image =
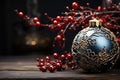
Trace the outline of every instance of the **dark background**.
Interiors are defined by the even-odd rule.
[[[19,21],[19,18],[14,11],[16,9],[17,9],[26,13],[27,15],[27,11],[26,4],[27,0],[1,0],[0,3],[1,7],[0,8],[1,12],[0,13],[0,20],[1,18],[0,25],[0,55],[5,54],[10,54],[15,51],[16,51],[16,48],[14,46],[15,37],[16,37],[14,29],[17,26],[14,26],[14,23],[17,21]],[[98,5],[102,5],[102,0],[38,0],[39,4],[39,8],[38,10],[41,15],[41,17],[40,18],[42,23],[50,23],[44,18],[46,17],[42,15],[46,12],[50,15],[50,16],[55,17],[58,15],[61,15],[61,12],[65,12],[66,11],[65,7],[68,6],[69,6],[75,1],[79,2],[79,4],[84,6],[85,4],[86,6],[86,2],[90,2],[91,5],[89,5],[93,8],[97,8]],[[45,32],[49,34],[51,34],[47,36],[49,37],[53,34],[54,35],[52,32],[46,29],[42,29],[46,31],[42,31]],[[72,36],[72,33],[70,33],[68,34]],[[70,36],[69,37],[71,40]],[[67,46],[69,46],[68,44]],[[15,54],[17,54],[16,52]],[[47,31],[49,32],[46,32]]]

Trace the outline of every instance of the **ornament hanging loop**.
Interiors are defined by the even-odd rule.
[[[98,27],[102,26],[102,22],[100,20],[94,19],[92,20],[90,20],[89,23],[89,27]]]

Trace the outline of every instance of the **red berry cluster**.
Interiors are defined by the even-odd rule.
[[[31,18],[23,13],[24,12],[20,12],[17,10],[14,11],[18,14],[19,18],[20,17],[24,20],[26,20],[29,24],[31,26],[40,27],[41,25],[40,21],[39,21],[38,17]]]
[[[40,71],[44,72],[48,71],[47,70],[51,72],[58,71],[62,71],[68,69],[76,69],[77,67],[77,66],[73,60],[73,57],[71,53],[69,53],[71,52],[60,55],[57,53],[53,53],[53,60],[51,60],[50,56],[46,56],[45,59],[36,58],[36,59],[38,63],[37,67],[39,67]]]
[[[91,19],[97,18],[101,20],[103,23],[103,25],[104,27],[109,29],[114,32],[117,37],[117,40],[120,45],[120,27],[119,23],[120,19],[120,7],[119,3],[118,5],[114,4],[112,1],[108,4],[111,6],[107,7],[103,7],[98,5],[97,9],[94,9],[90,8],[90,3],[86,3],[86,6],[82,6],[77,2],[73,2],[71,6],[72,6],[72,9],[70,9],[67,5],[66,8],[68,11],[64,13],[61,13],[64,15],[60,16],[55,17],[57,18],[53,18],[47,15],[49,14],[45,13],[45,14],[52,23],[52,24],[47,25],[47,27],[54,31],[55,30],[59,30],[58,35],[56,35],[55,40],[56,41],[58,42],[60,47],[61,47],[61,49],[65,48],[65,40],[66,40],[64,35],[67,29],[71,30],[75,30],[80,27],[80,28],[84,28],[89,26],[88,21]]]
[[[71,4],[72,8],[71,10],[69,7],[70,6],[66,6],[67,11],[63,13],[62,14],[62,15],[57,16],[54,18],[47,15],[49,14],[45,13],[45,16],[50,20],[52,24],[41,24],[41,23],[38,18],[38,17],[31,18],[26,15],[22,12],[20,12],[17,10],[15,10],[19,17],[20,17],[28,22],[30,26],[40,27],[41,26],[45,26],[47,27],[54,32],[55,31],[57,30],[58,32],[54,39],[58,44],[53,44],[53,47],[59,46],[63,51],[65,48],[65,42],[66,38],[65,37],[65,33],[67,30],[67,29],[71,30],[75,30],[79,28],[84,28],[89,26],[88,21],[91,19],[96,18],[100,19],[103,23],[103,27],[110,29],[112,31],[113,31],[117,38],[118,43],[120,44],[120,4],[117,4],[119,5],[113,3],[112,0],[107,4],[111,5],[109,7],[105,6],[102,6],[104,7],[98,5],[98,7],[99,8],[95,9],[90,8],[90,3],[86,3],[86,6],[83,6],[78,3],[79,2],[74,2]]]

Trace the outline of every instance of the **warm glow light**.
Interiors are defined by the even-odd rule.
[[[31,45],[34,46],[38,43],[35,41],[31,41]]]

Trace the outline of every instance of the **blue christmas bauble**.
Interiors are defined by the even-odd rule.
[[[85,70],[85,71],[96,72],[105,72],[111,69],[112,69],[112,68],[116,62],[119,56],[119,46],[116,40],[116,38],[114,34],[109,30],[103,27],[100,26],[102,25],[97,25],[97,23],[90,23],[92,24],[88,27],[80,31],[75,37],[73,41],[73,42],[71,50],[74,57],[74,59],[76,62],[78,66],[79,67]]]

